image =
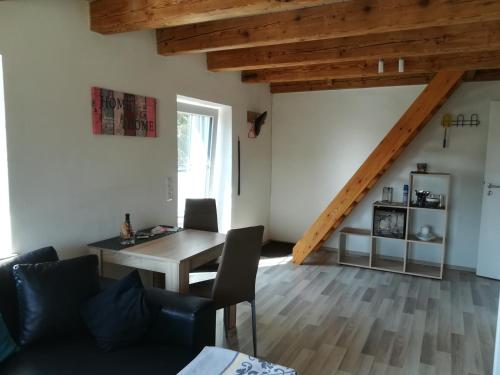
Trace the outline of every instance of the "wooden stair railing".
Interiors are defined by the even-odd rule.
[[[416,99],[361,166],[296,244],[293,250],[293,262],[300,265],[311,252],[318,250],[374,185],[413,139],[460,84],[465,71],[439,71],[424,90]]]

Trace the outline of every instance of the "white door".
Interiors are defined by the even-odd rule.
[[[490,118],[487,147],[487,153],[485,171],[485,182],[483,194],[483,199],[480,232],[477,267],[477,275],[496,279],[500,279],[500,102],[491,102],[490,109]]]

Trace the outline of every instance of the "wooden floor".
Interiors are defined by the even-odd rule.
[[[299,266],[292,264],[289,257],[265,259],[261,261],[257,281],[257,307],[259,356],[273,362],[296,368],[301,375],[326,374],[491,374],[499,290],[500,282],[477,277],[471,273],[447,270],[443,281],[337,265],[331,252],[316,253],[306,264]],[[237,327],[226,340],[223,333],[221,311],[218,316],[217,344],[252,354],[250,308],[248,304],[239,304],[238,309]]]

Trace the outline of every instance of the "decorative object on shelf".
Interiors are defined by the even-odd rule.
[[[425,204],[427,196],[428,196],[432,193],[430,191],[420,190],[415,190],[416,195],[417,197],[416,206],[419,207],[425,207]]]
[[[247,121],[249,129],[248,134],[248,138],[256,138],[260,134],[261,128],[265,123],[265,121],[267,117],[267,110],[263,113],[259,113],[247,111]]]
[[[417,173],[427,173],[427,163],[417,163]]]
[[[440,204],[440,199],[438,195],[433,194],[429,194],[425,199],[425,207],[430,208],[438,208]]]
[[[382,198],[382,202],[387,203],[392,203],[393,197],[393,188],[391,187],[384,187],[383,189]]]
[[[404,184],[403,187],[403,204],[406,205],[408,204],[409,188],[408,184]]]
[[[401,239],[405,238],[406,230],[406,222],[407,210],[403,208],[377,207],[374,207],[373,222],[373,235],[379,237],[397,238]]]
[[[416,234],[416,236],[419,240],[426,241],[430,241],[436,238],[436,235],[433,234],[431,230],[431,227],[427,225],[425,225],[421,227],[419,233]]]
[[[126,212],[125,216],[125,220],[123,224],[121,226],[120,234],[121,242],[120,240],[121,245],[130,245],[135,244],[135,239],[133,230],[130,221],[130,214]]]
[[[452,114],[449,113],[444,115],[442,119],[441,124],[444,129],[444,134],[442,148],[446,148],[448,144],[448,128],[453,127],[466,127],[464,126],[473,127],[478,127],[480,123],[479,115],[475,113],[471,114],[469,119],[466,120],[464,115],[462,114],[457,115],[456,119],[454,119]]]
[[[140,96],[96,87],[92,87],[91,91],[92,99],[92,124],[93,134],[101,134],[144,137],[156,137],[156,99],[151,97]]]

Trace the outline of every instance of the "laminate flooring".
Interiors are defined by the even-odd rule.
[[[258,355],[267,360],[297,369],[300,375],[348,374],[491,374],[492,368],[500,282],[476,276],[469,272],[447,270],[442,281],[392,273],[337,265],[334,252],[320,251],[309,258],[303,266],[291,263],[291,256],[285,256],[261,259],[256,286],[257,295]],[[222,310],[218,312],[217,327],[217,345],[252,354],[251,316],[249,303],[238,304],[237,327],[225,337],[222,322]]]

